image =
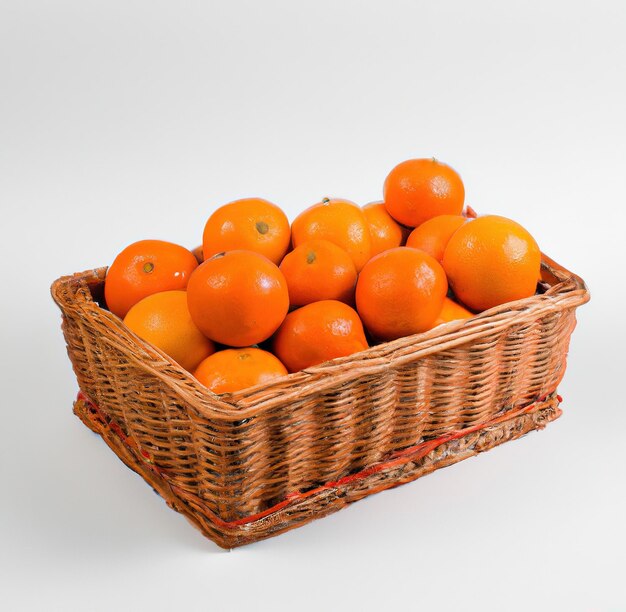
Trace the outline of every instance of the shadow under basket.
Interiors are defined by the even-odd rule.
[[[211,393],[169,357],[137,337],[104,307],[103,292],[106,267],[57,279],[51,292],[63,315],[63,330],[80,391],[73,410],[89,428],[98,433],[125,464],[143,477],[173,508],[187,517],[202,533],[222,547],[231,548],[276,535],[338,510],[366,496],[402,484],[545,426],[561,414],[557,387],[564,374],[570,337],[575,325],[575,309],[590,298],[583,280],[543,255],[542,276],[537,295],[485,311],[469,320],[446,323],[428,332],[373,346],[365,351],[277,379],[270,384],[219,396]]]

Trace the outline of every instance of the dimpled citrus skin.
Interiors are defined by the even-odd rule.
[[[430,219],[414,229],[407,239],[406,246],[422,249],[440,262],[441,262],[448,242],[451,237],[468,219],[460,215],[440,215]]]
[[[515,300],[534,295],[540,274],[541,252],[536,242],[529,232],[515,221],[499,216],[492,215],[477,218],[466,223],[454,233],[447,245],[443,259],[443,265],[455,296],[466,306],[475,311],[482,311]]]
[[[216,394],[239,391],[260,384],[269,382],[277,378],[287,375],[287,370],[277,357],[264,350],[252,347],[236,349],[227,349],[219,351],[202,361],[193,374],[202,384]]]
[[[110,311],[123,318],[132,306],[149,295],[164,291],[185,289],[191,274],[199,264],[192,252],[177,244],[159,240],[142,240],[129,245],[117,255],[112,265],[108,268],[105,280],[105,300]]]
[[[326,239],[347,251],[353,260],[358,273],[371,256],[371,237],[367,220],[361,208],[352,202],[346,200],[325,198],[322,202],[313,205],[301,213],[294,219],[291,229],[293,246],[296,247],[305,242],[312,239]]]
[[[391,248],[394,248],[402,245],[405,237],[406,228],[401,227],[388,213],[383,202],[373,202],[362,207],[369,226],[371,239],[371,257]]]
[[[434,159],[414,159],[403,162],[394,167],[387,177],[384,186],[384,200],[387,211],[397,222],[410,227],[416,227],[431,218],[442,214],[460,215],[463,209],[465,194],[464,185],[459,175],[449,166]]]
[[[193,322],[187,306],[187,293],[179,290],[156,293],[142,299],[129,310],[124,319],[126,326],[144,340],[156,346],[187,370],[191,371],[204,359],[216,351],[212,341],[205,337]]]
[[[423,251],[407,247],[399,247],[386,251],[371,259],[363,269],[357,282],[356,297],[357,310],[366,328],[377,338],[383,340],[391,340],[425,331],[431,328],[440,313],[448,287],[444,270],[436,260]]]
[[[302,306],[316,301],[333,299],[348,303],[353,303],[357,274],[353,261],[347,252],[330,241],[324,240],[312,240],[303,243],[287,254],[280,265],[280,269],[286,278],[291,306]]]
[[[344,303],[334,300],[325,300],[312,303],[295,310],[289,314],[273,338],[273,351],[285,365],[290,372],[295,372],[332,359],[349,355],[368,348],[362,323],[356,311]]]
[[[250,250],[260,253],[278,265],[288,249],[290,242],[290,225],[285,213],[275,204],[260,198],[246,198],[223,205],[213,212],[207,221],[203,233],[203,253],[205,259],[220,252],[231,250]]]
[[[264,256],[252,251],[232,250],[205,260],[191,275],[187,288],[188,305],[193,321],[206,336],[217,342],[231,346],[242,347],[259,343],[271,336],[284,319],[289,307],[289,298],[286,280],[276,265]]]

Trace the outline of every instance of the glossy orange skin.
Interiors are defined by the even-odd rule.
[[[446,248],[443,259],[443,265],[455,295],[465,306],[475,311],[480,311],[512,301],[534,295],[540,273],[541,254],[537,243],[527,230],[517,223],[504,217],[490,215],[471,220],[454,233]]]
[[[258,198],[248,198],[234,201],[220,207],[212,213],[206,223],[203,234],[203,252],[205,260],[217,253],[232,250],[250,250],[260,253],[278,265],[287,251],[290,243],[290,225],[285,213],[276,205],[266,200]]]
[[[355,310],[342,302],[334,300],[325,300],[309,304],[290,313],[273,338],[273,351],[285,365],[290,372],[295,372],[335,358],[346,356],[365,349],[368,345],[361,320]]]
[[[193,374],[200,383],[216,394],[231,393],[245,389],[260,384],[266,383],[288,374],[286,367],[272,354],[259,348],[249,347],[236,349],[227,349],[219,351],[202,361]]]
[[[159,240],[143,240],[131,244],[118,254],[113,263],[108,269],[105,280],[105,300],[110,311],[123,319],[132,306],[149,295],[159,292],[173,290],[184,290],[191,274],[199,264],[191,251],[179,245]]]
[[[405,239],[404,228],[392,218],[387,211],[383,202],[374,202],[363,206],[362,209],[369,226],[371,239],[371,257],[391,248],[400,247]]]
[[[301,244],[285,256],[280,266],[287,282],[291,306],[302,306],[319,300],[338,300],[349,304],[354,302],[354,295],[357,278],[357,273],[352,259],[346,251],[327,240],[316,239],[308,241]]]
[[[292,239],[294,248],[311,239],[326,239],[344,249],[352,258],[358,273],[371,256],[371,237],[366,217],[361,208],[352,202],[339,199],[326,199],[310,207],[298,215],[291,225]]]
[[[193,322],[187,306],[187,295],[185,291],[176,290],[157,293],[142,299],[129,310],[124,319],[126,326],[144,340],[154,345],[168,355],[185,369],[191,371],[204,359],[215,352],[215,346],[212,341],[205,337]]]
[[[269,338],[280,325],[288,312],[289,300],[286,280],[276,265],[264,256],[252,251],[234,250],[213,257],[204,261],[191,276],[187,289],[188,305],[193,321],[206,336],[217,342],[236,347],[250,346]]]
[[[423,251],[407,247],[399,247],[386,251],[371,259],[362,270],[357,283],[356,296],[357,310],[365,326],[373,336],[381,340],[390,340],[429,330],[440,313],[448,287],[445,273],[439,262]]]
[[[445,297],[442,308],[434,325],[435,326],[445,323],[457,320],[467,319],[472,317],[474,313],[472,313],[448,297]]]
[[[451,237],[467,220],[464,216],[458,215],[440,215],[430,219],[414,229],[407,239],[406,246],[414,248],[418,248],[426,252],[441,263],[446,246]]]
[[[465,195],[464,185],[459,175],[449,166],[434,159],[410,159],[397,165],[386,178],[384,186],[384,200],[387,211],[397,222],[410,227],[416,227],[433,217],[445,214],[458,215],[462,213]]]

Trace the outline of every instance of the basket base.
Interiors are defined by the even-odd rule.
[[[107,444],[126,465],[141,476],[162,496],[170,507],[182,514],[207,537],[223,548],[232,548],[258,541],[285,532],[332,513],[368,495],[412,481],[435,470],[471,457],[505,442],[516,439],[533,430],[541,429],[561,415],[558,396],[554,394],[520,411],[511,411],[510,415],[505,414],[479,429],[474,429],[431,441],[417,450],[399,453],[396,459],[303,494],[295,494],[268,511],[239,521],[225,522],[210,511],[201,499],[173,485],[142,457],[141,453],[119,435],[119,428],[103,419],[98,409],[81,395],[74,405],[74,412],[89,428],[100,435]]]

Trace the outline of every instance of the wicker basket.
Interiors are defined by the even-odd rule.
[[[164,499],[218,545],[229,548],[267,538],[333,512],[368,495],[401,484],[542,427],[561,414],[556,389],[564,373],[570,336],[575,326],[575,309],[590,298],[584,281],[544,256],[539,294],[492,309],[470,319],[448,323],[426,333],[394,340],[236,394],[214,395],[168,357],[133,334],[120,319],[102,307],[106,267],[62,278],[53,283],[52,296],[63,312],[63,330],[80,389],[73,411],[132,469],[141,475]]]

